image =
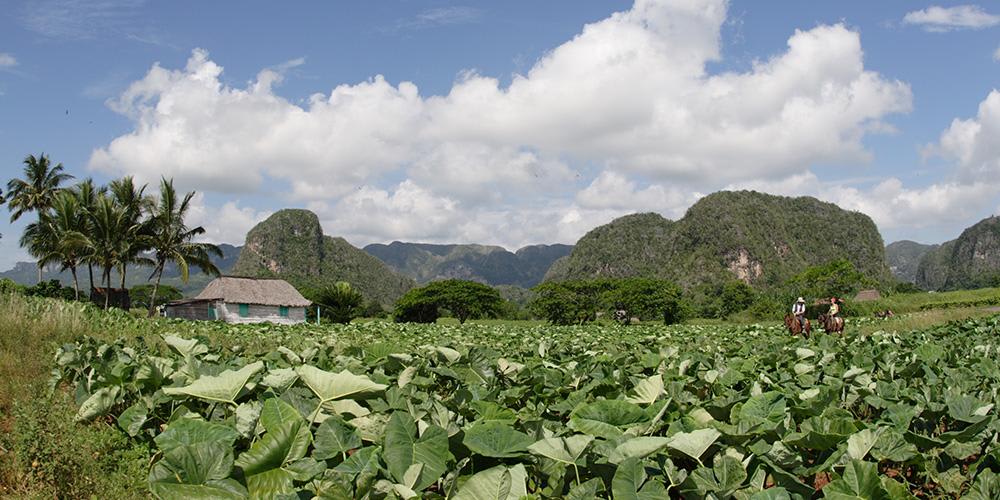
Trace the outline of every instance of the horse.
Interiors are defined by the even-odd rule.
[[[828,314],[824,313],[817,318],[826,333],[843,333],[845,321],[842,317],[830,317]]]
[[[874,314],[876,318],[881,319],[885,319],[892,318],[896,315],[894,313],[891,309],[887,309],[884,311],[876,311]]]
[[[785,315],[784,322],[785,325],[793,336],[803,334],[803,337],[808,339],[810,337],[811,329],[811,324],[809,320],[805,318],[805,324],[803,329],[798,320],[794,315],[789,313]]]

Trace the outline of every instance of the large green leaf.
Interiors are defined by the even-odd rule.
[[[540,440],[529,446],[528,449],[531,453],[542,456],[567,464],[574,464],[580,457],[594,438],[587,435],[580,434],[567,437],[553,437]]]
[[[179,446],[193,445],[203,443],[222,443],[231,449],[239,435],[232,427],[218,423],[186,418],[182,418],[169,424],[165,430],[155,437],[155,442],[160,451],[165,453]]]
[[[662,375],[658,374],[646,378],[636,385],[634,389],[635,395],[626,398],[627,401],[638,404],[651,404],[657,400],[660,396],[665,394],[664,385]]]
[[[256,498],[272,498],[279,495],[294,493],[293,481],[297,479],[301,471],[292,464],[305,456],[312,438],[307,423],[300,417],[296,419],[289,419],[279,424],[275,424],[256,442],[236,459],[235,465],[243,469],[250,495]]]
[[[601,400],[591,403],[582,405],[572,412],[569,423],[570,428],[579,432],[609,439],[614,439],[623,435],[622,427],[646,421],[650,418],[642,408],[635,404],[622,400]]]
[[[75,421],[88,421],[102,415],[106,414],[115,403],[120,393],[120,388],[116,386],[100,388],[82,403],[75,417]]]
[[[846,466],[841,477],[833,481],[823,488],[824,497],[839,500],[861,499],[868,500],[890,500],[879,479],[876,464],[852,459]]]
[[[163,337],[164,342],[170,347],[183,357],[194,356],[207,353],[209,348],[196,339],[185,339],[172,335],[168,335]]]
[[[228,403],[236,406],[235,399],[251,377],[263,369],[264,365],[262,361],[257,361],[238,370],[226,370],[215,376],[201,376],[189,385],[182,387],[167,387],[162,389],[164,393],[170,395],[185,395],[207,400]]]
[[[468,449],[480,455],[497,458],[506,458],[518,456],[526,452],[528,446],[535,441],[526,434],[516,430],[501,421],[487,421],[474,424],[466,430],[463,442]]]
[[[714,429],[700,429],[690,432],[681,432],[671,436],[667,446],[683,453],[697,460],[701,457],[710,446],[721,436],[720,432]]]
[[[454,500],[517,500],[528,494],[526,486],[527,476],[526,470],[521,463],[511,467],[500,465],[475,474],[464,483],[455,496]]]
[[[349,397],[358,397],[368,394],[380,392],[386,389],[387,385],[375,383],[366,376],[355,375],[346,370],[336,373],[331,373],[309,365],[303,365],[296,368],[297,373],[310,389],[324,402]]]
[[[618,445],[608,457],[610,463],[617,464],[628,458],[644,458],[664,448],[671,442],[671,438],[656,436],[644,436],[632,438]]]
[[[417,491],[422,490],[439,479],[447,469],[447,463],[452,457],[449,449],[447,432],[443,429],[431,424],[418,436],[416,423],[408,413],[397,411],[391,417],[386,427],[383,448],[383,459],[396,482],[402,482],[408,468],[414,464],[423,464],[423,468],[413,487]]]
[[[241,484],[230,478],[197,485],[165,482],[150,483],[150,489],[154,496],[161,500],[233,500],[244,499],[248,497],[248,492]]]
[[[667,493],[664,484],[657,481],[646,481],[647,475],[640,459],[636,458],[629,458],[622,462],[617,468],[612,481],[612,493],[614,500],[655,500],[667,498]]]
[[[315,432],[313,457],[322,460],[328,459],[356,448],[361,448],[362,440],[353,427],[345,423],[338,417],[331,417],[324,421]]]

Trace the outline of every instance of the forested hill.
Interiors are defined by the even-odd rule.
[[[318,217],[308,210],[286,209],[277,212],[251,229],[247,235],[245,245],[231,274],[258,277],[281,277],[299,288],[329,285],[341,281],[348,282],[368,299],[377,301],[385,305],[390,305],[415,284],[413,280],[395,272],[378,259],[353,246],[342,238],[323,235]]]
[[[887,263],[894,277],[901,281],[915,283],[918,268],[921,261],[927,253],[938,248],[940,246],[935,244],[931,245],[923,244],[907,240],[902,240],[887,245],[885,250]]]
[[[555,260],[569,254],[573,246],[559,244],[530,246],[511,252],[501,247],[470,244],[456,244],[444,245],[400,242],[396,241],[389,244],[370,244],[363,249],[397,271],[421,283],[442,279],[460,279],[476,281],[492,285],[513,285],[529,288],[540,282],[549,268]]]
[[[963,231],[957,239],[942,244],[924,255],[919,264],[915,278],[916,284],[922,288],[930,290],[947,290],[976,288],[1000,285],[1000,217],[994,216],[982,220]]]
[[[629,215],[594,229],[579,240],[569,256],[555,263],[546,276],[546,280],[639,276],[669,279],[685,287],[706,283],[716,283],[736,278],[761,288],[780,284],[809,266],[824,264],[837,259],[848,259],[861,273],[881,283],[890,278],[882,238],[869,216],[809,197],[790,198],[749,191],[728,192],[724,191],[706,196],[690,207],[684,217],[677,221],[671,221],[653,213]]]

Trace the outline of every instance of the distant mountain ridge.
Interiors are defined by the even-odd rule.
[[[168,263],[165,267],[161,284],[177,287],[186,295],[193,295],[200,291],[213,277],[203,273],[196,265],[189,268],[189,279],[187,283],[183,283],[180,278],[180,271],[174,263]],[[34,262],[17,262],[13,268],[7,271],[0,272],[0,279],[8,278],[20,284],[29,286],[38,283],[37,268]],[[227,274],[235,264],[242,247],[220,243],[219,247],[223,254],[222,258],[213,256],[210,259],[223,274]],[[126,274],[126,287],[132,287],[138,285],[151,283],[148,279],[153,270],[149,267],[130,265]],[[72,277],[69,271],[59,272],[59,265],[47,266],[43,273],[43,280],[58,279],[64,286],[72,286]],[[81,289],[89,289],[89,279],[87,268],[84,266],[78,269],[78,277]],[[112,284],[117,287],[120,281],[119,273],[112,271]],[[100,270],[95,268],[95,281],[100,282]]]
[[[476,281],[491,285],[512,285],[529,288],[539,283],[553,262],[571,252],[573,246],[560,244],[527,246],[512,253],[502,247],[472,244],[438,244],[410,243],[395,241],[389,244],[371,244],[364,247],[364,251],[374,256],[398,272],[410,277],[421,284],[440,279],[459,279]]]
[[[921,261],[927,253],[935,250],[941,246],[937,244],[923,244],[908,240],[904,240],[894,242],[886,246],[886,261],[894,277],[903,282],[915,283],[918,270]]]
[[[545,279],[552,280],[639,276],[669,279],[684,287],[738,279],[760,288],[778,285],[810,266],[823,264],[838,259],[847,259],[863,274],[879,282],[890,280],[883,241],[874,223],[868,216],[808,197],[791,198],[750,191],[724,191],[711,194],[699,200],[676,222],[653,213],[627,215],[592,230],[579,240],[569,256],[554,263]]]
[[[964,230],[957,239],[946,242],[926,253],[919,263],[915,277],[916,285],[928,290],[948,290],[977,288],[1000,285],[1000,216],[993,216],[982,220]]]
[[[367,299],[377,301],[384,305],[390,305],[416,284],[413,280],[394,271],[378,259],[353,246],[342,238],[324,235],[317,216],[311,211],[299,209],[282,209],[258,224],[248,232],[245,243],[237,261],[231,272],[235,275],[251,277],[281,277],[299,288],[331,285],[339,281],[347,281]]]

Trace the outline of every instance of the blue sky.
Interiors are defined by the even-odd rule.
[[[684,0],[507,2],[296,2],[147,2],[138,0],[4,2],[0,15],[0,181],[19,174],[24,155],[45,152],[79,178],[91,176],[102,182],[127,173],[151,183],[163,174],[200,193],[193,221],[205,226],[212,241],[240,244],[250,226],[283,206],[316,210],[328,234],[343,236],[356,245],[394,240],[492,243],[514,248],[529,243],[572,243],[590,228],[632,211],[656,211],[675,219],[700,196],[722,188],[750,188],[779,194],[816,196],[873,216],[887,242],[905,238],[932,243],[950,239],[973,222],[1000,211],[1000,79],[1000,5],[953,2],[840,2]],[[24,222],[12,224],[0,218],[0,269],[28,257],[16,244]]]

